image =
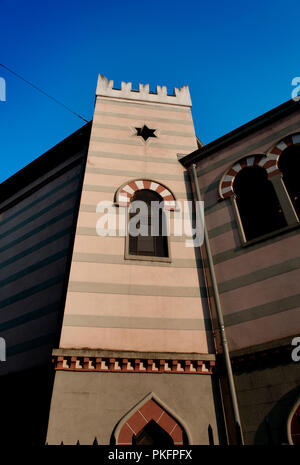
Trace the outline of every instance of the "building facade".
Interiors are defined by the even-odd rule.
[[[296,442],[298,437],[299,366],[291,357],[292,339],[299,335],[299,219],[298,184],[294,176],[299,165],[300,121],[298,105],[291,101],[204,147],[195,136],[188,86],[184,86],[169,96],[165,87],[158,86],[154,94],[146,84],[133,91],[130,83],[122,83],[121,89],[113,89],[113,82],[99,75],[93,121],[85,126],[1,185],[0,228],[3,294],[0,333],[7,343],[7,362],[1,363],[2,391],[9,399],[18,398],[17,403],[7,403],[6,416],[11,419],[5,433],[8,440],[14,432],[16,418],[20,419],[17,427],[23,432],[30,411],[31,428],[22,433],[25,441],[32,433],[35,442],[45,441],[49,444],[91,444],[96,436],[98,444],[233,444],[241,441],[235,425],[230,380],[216,307],[218,301],[223,313],[243,437],[246,444]],[[134,201],[143,201],[149,206],[155,200],[161,203],[157,237],[132,237],[124,227],[135,216]],[[194,226],[196,191],[199,186],[204,203],[208,245],[188,247],[185,231]],[[178,219],[183,220],[183,232],[177,233]],[[163,237],[161,230],[166,223],[169,234]],[[212,275],[216,277],[217,289],[211,287]],[[23,386],[21,393],[15,396],[18,386]],[[211,248],[213,267],[208,262]],[[193,165],[198,179],[191,175]],[[187,207],[188,215],[179,216]]]
[[[232,362],[244,437],[247,444],[288,443],[287,422],[291,410],[299,401],[300,372],[299,365],[292,358],[292,342],[299,334],[299,312],[300,302],[299,287],[300,269],[299,217],[300,119],[298,102],[290,101],[243,126],[182,159],[184,166],[190,169],[191,164],[196,163],[199,184],[205,205],[205,217]]]

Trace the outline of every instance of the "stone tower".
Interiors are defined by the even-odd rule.
[[[78,439],[81,444],[91,444],[95,436],[100,444],[209,444],[208,425],[212,427],[216,444],[218,440],[216,385],[214,370],[215,360],[205,282],[198,248],[186,247],[185,237],[172,234],[177,206],[190,198],[190,188],[182,167],[178,162],[178,154],[187,154],[197,149],[197,144],[192,117],[189,90],[186,85],[169,96],[166,87],[157,86],[156,92],[150,92],[149,85],[140,84],[138,90],[133,90],[130,83],[122,82],[121,89],[113,89],[113,82],[100,75],[98,80],[95,107],[82,191],[69,279],[67,289],[64,316],[59,346],[53,353],[56,372],[51,405],[47,439],[48,444],[75,444]],[[170,220],[170,233],[163,254],[137,254],[130,249],[129,238],[119,234],[120,228],[105,236],[98,233],[96,227],[100,218],[99,203],[105,201],[114,212],[125,215],[132,199],[141,191],[155,195],[163,201],[165,213]]]

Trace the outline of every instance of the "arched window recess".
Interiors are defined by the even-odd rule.
[[[300,133],[295,133],[297,134],[290,135],[279,141],[269,152],[267,156],[274,159],[280,173],[286,194],[289,199],[294,211],[297,222],[300,218]]]
[[[115,195],[115,201],[116,205],[128,207],[128,222],[127,235],[125,243],[125,259],[160,261],[171,262],[168,237],[169,231],[166,212],[174,211],[176,206],[176,200],[171,191],[161,184],[151,180],[139,179],[130,182],[120,187]]]
[[[264,238],[295,224],[298,220],[295,210],[287,194],[277,162],[273,156],[256,155],[244,158],[233,165],[224,175],[220,183],[219,193],[221,198],[231,197],[242,242],[245,244],[252,240]]]

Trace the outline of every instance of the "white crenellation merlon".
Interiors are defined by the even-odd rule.
[[[147,101],[151,102],[173,104],[178,105],[182,105],[190,107],[192,106],[188,85],[183,86],[179,89],[175,87],[173,95],[168,95],[166,86],[156,86],[156,93],[150,92],[149,84],[139,84],[139,90],[132,90],[132,82],[127,83],[123,82],[121,84],[121,89],[113,89],[114,80],[109,80],[103,75],[99,74],[98,79],[96,94],[98,96],[111,97],[121,99],[128,99],[138,101]]]

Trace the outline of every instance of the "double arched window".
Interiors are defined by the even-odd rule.
[[[233,165],[224,175],[220,184],[220,194],[221,198],[231,197],[237,216],[243,243],[295,225],[299,223],[300,213],[300,135],[296,134],[285,138],[269,151],[267,155],[258,155],[246,157]]]
[[[250,240],[258,236],[262,236],[287,225],[287,223],[272,183],[268,179],[266,171],[259,166],[245,168],[238,173],[233,184],[233,188],[236,198],[236,202],[246,238]],[[256,188],[253,190],[253,185]]]
[[[284,183],[290,198],[296,211],[299,219],[300,217],[300,145],[292,145],[283,151],[279,158],[278,165],[280,171],[281,171]]]

